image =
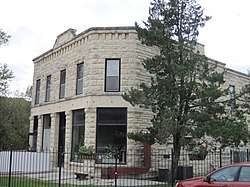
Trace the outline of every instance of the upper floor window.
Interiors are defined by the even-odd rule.
[[[36,86],[35,99],[35,104],[39,104],[40,96],[40,80],[39,78],[36,82]]]
[[[46,86],[46,91],[45,100],[46,102],[50,101],[50,97],[51,87],[51,75],[49,75],[48,77],[47,75]]]
[[[77,73],[76,88],[76,95],[82,94],[83,92],[83,63],[81,63],[77,65]]]
[[[236,91],[235,86],[233,85],[229,85],[228,91],[229,93],[230,98],[229,105],[235,107],[236,103],[235,97]]]
[[[228,88],[230,96],[230,99],[233,99],[235,97],[236,89],[235,91],[235,86],[233,85],[229,85],[229,88]]]
[[[106,59],[105,68],[105,91],[108,92],[119,92],[120,90],[120,59]]]
[[[60,99],[65,97],[65,90],[66,76],[66,70],[65,69],[61,71],[60,74],[60,88],[59,97]]]

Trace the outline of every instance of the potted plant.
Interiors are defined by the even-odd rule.
[[[89,146],[81,145],[80,147],[79,145],[78,158],[79,159],[95,159],[94,148],[94,146]]]
[[[105,149],[106,151],[105,155],[102,160],[103,163],[115,163],[115,157],[116,151],[114,146],[110,144],[108,145],[107,145]]]
[[[191,154],[189,154],[189,159],[192,160],[204,160],[206,157],[208,153],[208,149],[207,146],[201,145],[194,147],[193,148],[191,152]]]

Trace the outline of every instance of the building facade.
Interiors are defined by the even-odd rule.
[[[60,149],[71,154],[70,158],[65,158],[65,162],[77,160],[76,156],[79,145],[93,146],[98,154],[105,153],[106,148],[112,146],[124,152],[134,146],[133,142],[127,139],[127,132],[149,125],[149,112],[146,112],[139,108],[133,107],[120,96],[123,92],[147,79],[146,73],[141,64],[141,60],[157,53],[157,49],[143,46],[137,38],[137,33],[133,27],[117,27],[115,28],[91,28],[77,35],[73,29],[69,29],[57,37],[56,41],[53,48],[33,60],[34,62],[34,76],[33,93],[30,122],[30,145],[37,151],[59,151]],[[126,162],[126,158],[122,158],[121,162]],[[98,162],[103,162],[101,157]]]
[[[58,36],[52,49],[42,54],[34,59],[34,69],[32,101],[30,121],[30,135],[29,142],[33,150],[39,151],[64,151],[71,154],[65,154],[64,163],[78,162],[77,156],[79,145],[93,146],[96,153],[100,155],[96,159],[96,163],[105,163],[105,155],[107,148],[111,146],[125,155],[118,159],[120,163],[127,164],[126,151],[138,147],[135,142],[127,138],[127,133],[143,129],[150,125],[151,113],[138,107],[133,107],[120,96],[132,86],[137,86],[142,82],[149,80],[149,76],[142,66],[142,60],[160,53],[156,47],[149,47],[141,44],[138,38],[137,33],[134,27],[98,27],[96,28],[91,28],[77,35],[73,29],[69,29]],[[226,85],[231,86],[234,90],[239,88],[246,83],[250,81],[248,76],[242,73],[227,69],[225,77],[228,83]],[[204,54],[204,45],[198,45],[197,50]],[[220,68],[225,68],[225,64],[218,62]],[[58,158],[54,158],[54,162],[57,163]]]

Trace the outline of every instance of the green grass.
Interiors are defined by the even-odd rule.
[[[35,179],[31,179],[24,177],[12,177],[11,180],[11,187],[57,187],[60,185],[57,183],[55,183],[47,181],[39,180]],[[8,187],[9,181],[8,177],[0,177],[0,187]],[[70,187],[77,186],[75,185],[65,184],[61,184],[61,187]],[[84,186],[82,185],[77,185],[78,186]]]
[[[12,176],[11,179],[11,183],[10,187],[59,187],[59,185],[58,183],[54,183],[49,181],[40,180],[36,179],[32,179],[25,177]],[[80,185],[74,184],[61,184],[60,186],[63,187],[90,187],[105,186],[100,183],[99,185],[88,185],[84,184]],[[9,184],[9,180],[7,176],[0,176],[0,187],[8,187]],[[139,186],[142,187],[170,187],[173,185],[170,183],[168,184],[151,185]],[[114,187],[114,184],[110,184],[112,185],[105,185],[108,186],[112,186]],[[135,186],[128,186],[131,187],[137,187]],[[118,187],[122,187],[124,186],[120,186]]]

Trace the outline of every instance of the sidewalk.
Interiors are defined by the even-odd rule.
[[[61,184],[65,184],[84,185],[96,185],[101,186],[99,185],[108,186],[115,186],[115,179],[108,179],[92,178],[88,178],[85,180],[81,180],[75,179],[76,175],[71,171],[62,170],[61,177]],[[153,185],[166,184],[163,182],[155,181],[143,179],[140,180],[136,179],[130,179],[126,178],[122,179],[119,179],[119,175],[117,181],[117,186],[148,186]],[[57,183],[59,183],[59,173],[60,172],[56,171],[55,172],[43,173],[32,174],[28,174],[24,175],[29,178],[43,180],[52,182]]]

